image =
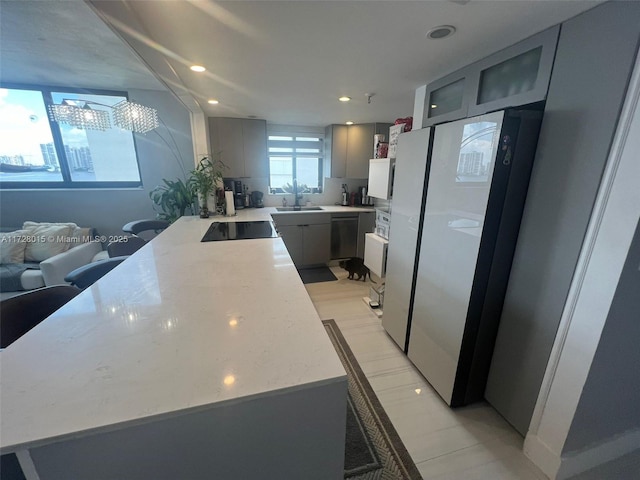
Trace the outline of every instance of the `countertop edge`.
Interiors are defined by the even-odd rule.
[[[14,453],[23,450],[36,448],[61,442],[72,439],[78,439],[97,434],[114,432],[173,418],[241,404],[259,399],[285,395],[293,392],[311,389],[339,383],[347,383],[347,371],[343,369],[344,375],[268,391],[207,404],[199,405],[175,411],[165,412],[114,424],[104,425],[81,431],[77,431],[61,434],[57,436],[35,441],[6,446],[0,446],[0,455]]]

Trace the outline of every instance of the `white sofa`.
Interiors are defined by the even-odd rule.
[[[83,228],[71,223],[45,223],[25,222],[22,228],[11,232],[0,233],[0,249],[2,264],[24,264],[37,265],[20,273],[20,287],[0,292],[0,299],[8,298],[27,290],[60,284],[65,284],[64,277],[73,270],[103,257],[102,244],[92,228]]]

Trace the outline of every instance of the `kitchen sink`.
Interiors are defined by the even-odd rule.
[[[322,207],[316,206],[309,206],[311,207],[301,206],[298,207],[294,206],[290,206],[286,207],[276,207],[276,210],[279,212],[303,211],[317,211],[322,210]]]

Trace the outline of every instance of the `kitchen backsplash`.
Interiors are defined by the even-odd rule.
[[[325,178],[324,185],[324,191],[320,194],[303,194],[302,202],[310,201],[313,205],[328,205],[341,204],[342,196],[342,184],[347,183],[349,192],[357,191],[359,187],[367,186],[369,180],[365,179],[329,178]],[[265,207],[273,207],[282,206],[282,199],[286,197],[288,205],[294,205],[294,194],[285,194],[269,195],[268,178],[242,178],[242,182],[249,187],[249,191],[259,190],[265,194],[263,198]]]

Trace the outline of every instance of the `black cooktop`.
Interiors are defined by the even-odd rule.
[[[273,238],[278,236],[271,221],[243,221],[241,222],[213,222],[201,240],[201,242],[248,239],[265,238]]]

